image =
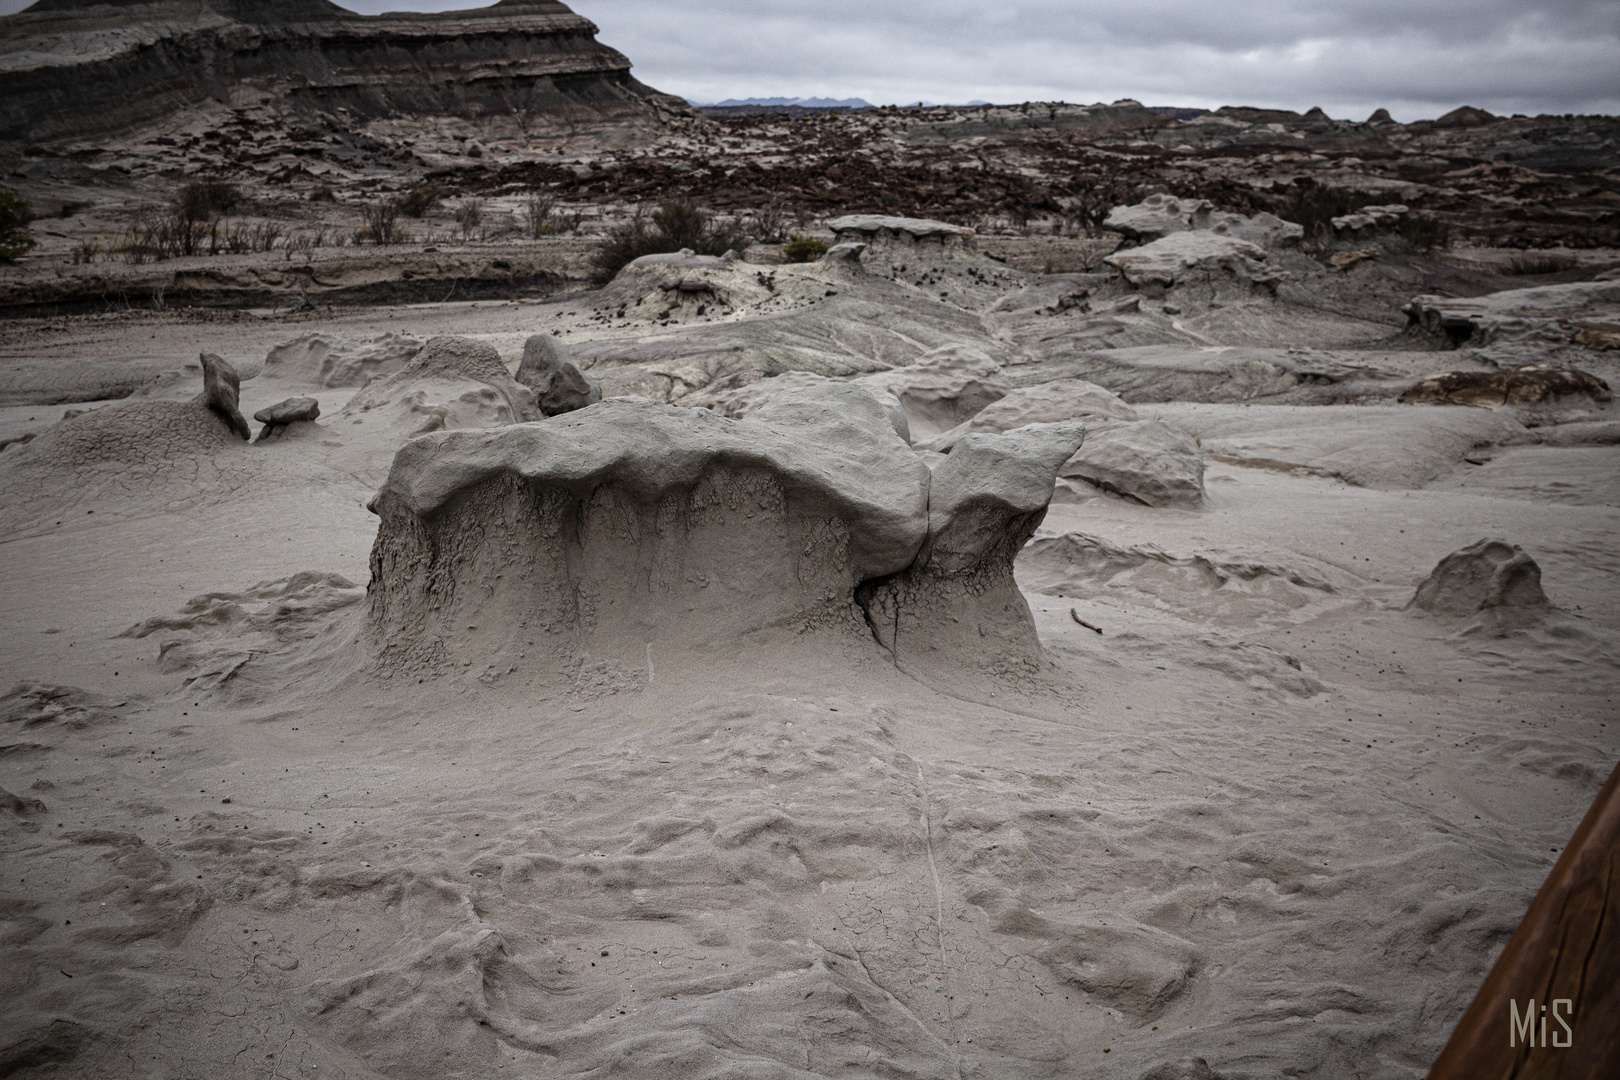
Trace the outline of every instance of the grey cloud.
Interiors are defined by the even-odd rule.
[[[862,97],[875,102],[1061,99],[1082,102],[1132,97],[1154,104],[1249,104],[1300,109],[1319,104],[1334,115],[1358,118],[1383,105],[1403,119],[1433,116],[1466,102],[1500,112],[1620,112],[1620,0],[1291,0],[1262,4],[1219,3],[1208,0],[883,0],[686,0],[577,0],[573,8],[602,26],[601,39],[630,56],[643,82],[696,100],[783,95]],[[345,5],[362,12],[483,6],[476,0],[357,0]]]

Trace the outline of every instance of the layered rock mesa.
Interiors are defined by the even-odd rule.
[[[404,445],[372,507],[382,518],[371,559],[368,644],[380,675],[419,680],[463,673],[552,684],[576,679],[584,666],[618,680],[653,680],[658,663],[682,670],[758,657],[809,656],[819,642],[835,656],[889,660],[912,674],[1018,679],[1042,673],[1044,660],[1031,614],[1012,577],[1012,560],[1044,518],[1057,471],[1084,440],[1080,424],[1033,425],[1007,434],[968,434],[933,470],[900,438],[882,402],[859,386],[829,382],[789,391],[741,420],[637,399],[614,399],[538,423],[424,435]]]
[[[650,120],[674,102],[632,78],[627,57],[595,40],[597,26],[554,0],[502,0],[490,7],[432,14],[405,12],[363,17],[323,0],[40,0],[19,14],[0,18],[0,143],[39,143],[116,132],[212,101],[237,106],[277,103],[297,114],[344,109],[356,120],[402,115],[518,115],[580,122]]]

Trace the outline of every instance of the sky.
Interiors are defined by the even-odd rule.
[[[601,26],[600,40],[629,55],[641,82],[699,103],[747,97],[856,97],[876,103],[1061,100],[1079,103],[1133,98],[1148,104],[1214,108],[1228,103],[1303,110],[1319,105],[1334,117],[1360,120],[1381,106],[1403,121],[1434,117],[1465,103],[1500,113],[1620,112],[1620,0],[1269,0],[1248,3],[1214,0],[578,0],[570,6]],[[368,15],[388,10],[439,10],[485,6],[486,0],[350,0],[342,5]],[[0,0],[0,13],[25,7],[23,0]]]

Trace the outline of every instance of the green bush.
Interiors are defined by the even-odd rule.
[[[27,234],[26,227],[35,218],[30,204],[15,191],[0,187],[0,260],[9,261],[24,255],[36,245],[35,240]]]
[[[632,222],[613,231],[599,247],[593,259],[595,281],[606,284],[626,265],[644,255],[673,253],[688,249],[697,254],[718,256],[730,251],[743,253],[751,241],[741,230],[730,224],[717,224],[693,202],[678,200],[663,201],[651,215],[652,228],[639,214]]]
[[[790,242],[782,248],[783,259],[790,263],[809,263],[819,259],[827,252],[829,245],[820,239],[803,237],[793,233],[789,238]]]

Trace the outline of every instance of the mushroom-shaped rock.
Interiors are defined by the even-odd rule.
[[[1161,193],[1147,197],[1142,203],[1126,206],[1115,206],[1108,215],[1102,226],[1139,242],[1156,240],[1173,233],[1205,228],[1213,206],[1209,201],[1201,199],[1183,199],[1173,195]]]
[[[1135,499],[1149,506],[1195,508],[1201,505],[1204,497],[1202,453],[1195,440],[1180,429],[1158,420],[1142,420],[1134,422],[1107,422],[1093,426],[1083,448],[1060,469],[1062,477],[1083,479],[1103,489]]]
[[[829,381],[785,393],[741,419],[635,399],[615,399],[538,424],[428,434],[404,445],[372,506],[382,519],[372,557],[368,637],[375,674],[427,678],[471,671],[474,676],[574,683],[584,662],[621,680],[649,678],[654,653],[678,668],[706,662],[735,664],[740,649],[832,650],[846,664],[853,648],[876,650],[884,635],[866,602],[914,566],[929,566],[928,604],[904,612],[908,643],[938,642],[928,651],[951,670],[979,668],[1007,650],[986,650],[976,628],[970,637],[958,621],[995,631],[1026,662],[1039,654],[1032,618],[1011,580],[1011,560],[1045,512],[1057,468],[1082,440],[1078,424],[997,436],[972,436],[935,475],[897,435],[882,404],[857,385]]]
[[[262,442],[281,437],[292,424],[312,422],[320,416],[319,400],[312,397],[290,398],[255,413],[254,420],[264,425],[255,441]]]
[[[978,672],[1029,673],[1039,670],[1042,655],[1028,606],[1013,579],[1013,560],[1043,520],[1052,497],[1057,470],[1083,443],[1086,431],[1080,423],[1034,425],[1004,434],[970,434],[958,441],[948,457],[935,468],[931,480],[927,539],[914,562],[899,574],[865,584],[858,595],[874,633],[901,666],[917,672],[943,666],[971,664]]]
[[[972,432],[999,433],[1039,423],[1054,423],[1085,419],[1105,419],[1133,421],[1138,418],[1135,409],[1105,388],[1081,379],[1060,379],[1014,390],[988,406],[964,423],[928,441],[919,444],[920,449],[948,453],[959,439]]]
[[[1408,606],[1443,615],[1466,616],[1490,609],[1541,609],[1549,605],[1542,587],[1540,567],[1522,548],[1500,539],[1483,539],[1444,557],[1427,578],[1420,584]]]
[[[229,426],[244,441],[251,439],[251,430],[239,411],[240,379],[236,370],[229,362],[214,354],[202,353],[200,359],[203,371],[204,387],[201,400]]]
[[[522,360],[515,376],[517,382],[528,387],[534,392],[541,412],[548,416],[554,416],[584,408],[603,399],[600,383],[584,374],[569,359],[564,345],[553,335],[536,334],[526,340]]]
[[[857,386],[833,382],[787,394],[742,420],[636,399],[615,399],[547,421],[486,431],[438,432],[402,447],[373,506],[382,519],[372,557],[371,630],[380,671],[425,674],[460,670],[464,661],[522,670],[542,680],[571,678],[584,652],[597,661],[645,670],[647,651],[730,651],[746,636],[794,635],[813,628],[866,637],[853,592],[863,580],[895,573],[911,563],[927,535],[929,470],[896,435],[880,403]]]
[[[1146,291],[1155,292],[1172,286],[1192,271],[1220,271],[1255,284],[1274,286],[1281,277],[1281,272],[1264,265],[1265,251],[1249,241],[1210,231],[1190,231],[1172,234],[1149,244],[1110,255],[1104,261],[1118,270],[1130,284]]]
[[[912,243],[930,242],[947,246],[970,245],[975,234],[973,229],[933,220],[881,215],[848,215],[828,221],[826,226],[834,232],[839,243],[882,241]]]

